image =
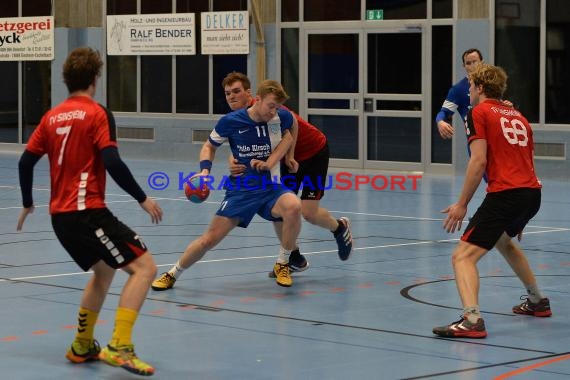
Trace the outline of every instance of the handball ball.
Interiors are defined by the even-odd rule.
[[[210,193],[210,190],[206,183],[202,183],[202,186],[200,186],[200,177],[192,177],[189,182],[184,183],[184,189],[187,199],[194,203],[201,203],[207,199]]]

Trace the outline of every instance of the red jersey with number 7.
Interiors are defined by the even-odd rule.
[[[485,139],[487,143],[487,161],[486,172],[488,179],[487,192],[496,192],[519,188],[541,188],[541,184],[536,175],[533,161],[534,147],[532,130],[526,118],[516,109],[503,105],[500,101],[488,99],[475,106],[467,115],[466,132],[469,143],[476,139]]]
[[[46,113],[33,133],[27,145],[26,149],[33,153],[41,156],[47,154],[49,159],[50,167],[51,189],[50,210],[51,214],[89,209],[105,208],[105,198],[106,172],[102,161],[101,150],[106,147],[117,146],[114,119],[111,112],[88,96],[74,96],[67,99]]]

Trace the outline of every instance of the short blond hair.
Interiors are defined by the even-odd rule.
[[[473,72],[469,74],[469,77],[476,86],[482,86],[483,92],[488,98],[497,99],[501,99],[507,87],[507,79],[508,77],[504,69],[498,66],[488,65],[490,64],[480,63]]]
[[[266,97],[267,95],[271,94],[275,95],[277,101],[281,103],[285,102],[289,97],[280,83],[276,81],[272,80],[263,80],[259,85],[257,89],[257,95],[262,99]]]

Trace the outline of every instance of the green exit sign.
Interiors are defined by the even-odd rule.
[[[381,9],[374,9],[370,10],[366,10],[366,20],[383,20],[383,10]]]

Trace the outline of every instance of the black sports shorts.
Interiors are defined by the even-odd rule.
[[[288,167],[282,164],[281,169],[281,178],[283,185],[297,194],[303,184],[303,189],[301,193],[301,200],[319,200],[323,197],[326,184],[330,153],[327,143],[322,149],[309,159],[299,162],[299,168],[297,173],[289,173]]]
[[[136,233],[116,218],[106,207],[102,209],[94,209],[56,214],[52,215],[52,225],[57,238],[73,259],[85,272],[101,259],[112,268],[119,268],[128,264],[147,251],[146,246]]]
[[[541,202],[541,189],[520,188],[493,193],[488,193],[480,206],[469,222],[461,240],[479,246],[488,250],[491,250],[504,232],[513,237],[519,234],[530,220],[539,211]]]

